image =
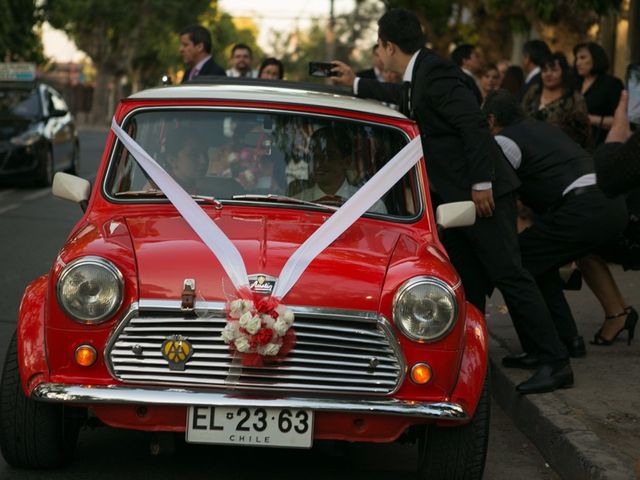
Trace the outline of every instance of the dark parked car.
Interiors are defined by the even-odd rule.
[[[61,94],[50,86],[44,83],[29,81],[0,82],[0,178],[10,177],[31,179],[40,186],[50,185],[56,171],[66,171],[73,173],[77,172],[79,155],[79,143],[74,120]]]

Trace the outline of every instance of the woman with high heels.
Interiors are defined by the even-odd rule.
[[[595,162],[598,185],[608,196],[627,194],[640,186],[640,129],[632,135],[627,114],[628,94],[623,91],[613,117],[612,124],[605,143],[595,151]],[[627,343],[632,342],[638,321],[638,312],[632,307],[627,305],[605,263],[603,268],[597,268],[590,277],[599,282],[592,289],[597,296],[606,312],[605,321],[602,326],[596,333],[592,343],[596,345],[610,346],[622,332],[627,331]],[[640,269],[640,259],[627,257],[625,267]],[[635,239],[628,235],[629,227],[627,227],[628,242],[638,242],[636,251],[640,250],[640,238]],[[631,212],[633,207],[628,203]]]

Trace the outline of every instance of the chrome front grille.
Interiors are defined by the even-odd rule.
[[[283,361],[271,363],[261,367],[243,367],[238,359],[234,359],[220,336],[225,320],[224,304],[218,303],[199,304],[207,315],[183,314],[179,302],[163,302],[141,301],[139,305],[134,305],[116,330],[106,349],[105,357],[112,374],[123,382],[145,384],[164,384],[281,391],[331,392],[349,394],[390,394],[398,388],[404,376],[404,360],[393,333],[385,319],[372,312],[367,312],[291,307],[295,314],[294,330],[296,335],[296,344]],[[171,335],[181,335],[188,338],[193,347],[193,355],[186,365],[184,371],[171,370],[161,352],[162,343]]]

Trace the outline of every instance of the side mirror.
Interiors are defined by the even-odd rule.
[[[57,117],[62,117],[66,115],[67,113],[67,111],[63,110],[54,109],[50,110],[49,116],[50,118]]]
[[[52,192],[54,196],[63,199],[69,200],[75,203],[79,203],[84,212],[86,210],[91,188],[90,182],[87,180],[76,176],[61,172],[57,172],[54,177],[52,187]]]
[[[471,201],[464,201],[460,202],[456,202],[443,204],[438,207],[436,211],[436,222],[439,228],[444,229],[471,226],[475,223],[476,215],[476,211],[475,204]]]

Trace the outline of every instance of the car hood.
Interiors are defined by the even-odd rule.
[[[316,257],[284,299],[285,303],[293,304],[369,310],[376,310],[389,261],[400,233],[388,228],[388,222],[361,219]],[[139,281],[140,298],[180,299],[184,281],[187,277],[195,279],[197,297],[211,301],[220,301],[233,297],[235,290],[219,261],[180,216],[172,215],[150,217],[146,215],[126,218],[136,256]],[[240,214],[226,208],[214,219],[216,223],[237,247],[243,257],[248,274],[264,274],[278,277],[286,261],[307,238],[327,219],[327,215],[308,213],[292,214],[290,210],[281,215],[273,213],[273,209],[267,214]]]
[[[30,119],[18,116],[0,116],[0,140],[5,141],[10,139],[26,131],[34,122]]]

